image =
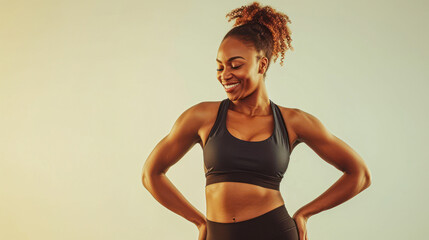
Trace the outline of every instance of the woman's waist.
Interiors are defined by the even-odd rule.
[[[234,182],[220,182],[222,183],[217,183],[206,186],[205,192],[206,194],[207,218],[210,220],[219,222],[232,221],[232,218],[244,220],[249,219],[273,209],[284,204],[284,201],[279,191],[259,186],[246,183]]]

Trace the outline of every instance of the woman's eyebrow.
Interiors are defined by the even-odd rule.
[[[227,62],[229,62],[233,60],[238,58],[242,58],[242,59],[246,60],[246,59],[240,56],[235,56],[230,58],[229,58]],[[216,61],[222,63],[220,60],[216,59]]]

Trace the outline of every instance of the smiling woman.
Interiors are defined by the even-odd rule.
[[[201,102],[188,109],[177,119],[170,132],[153,150],[145,163],[142,177],[143,184],[161,204],[195,224],[199,231],[199,240],[307,240],[306,222],[310,216],[335,206],[352,197],[370,185],[370,174],[366,165],[359,155],[345,143],[330,133],[316,117],[299,109],[283,107],[276,104],[268,97],[265,81],[266,74],[272,59],[276,60],[280,53],[282,66],[285,51],[291,48],[291,32],[286,24],[291,22],[287,15],[279,12],[268,6],[262,7],[257,1],[252,4],[235,9],[228,13],[229,21],[235,19],[234,27],[226,34],[219,47],[216,59],[217,66],[217,79],[225,90],[228,98],[215,102]],[[301,142],[305,143],[327,162],[345,174],[330,188],[316,199],[298,210],[293,216],[289,215],[280,191],[280,184],[287,169],[292,151]],[[206,217],[191,205],[166,177],[165,172],[185,155],[196,143],[200,144],[203,150],[206,184],[205,190],[207,211]]]
[[[283,65],[285,51],[289,49],[293,50],[291,43],[291,31],[287,25],[288,22],[291,23],[289,17],[285,14],[276,11],[269,6],[261,7],[256,1],[253,4],[236,9],[227,14],[228,21],[236,19],[234,26],[224,37],[218,51],[218,55],[216,61],[218,65],[217,74],[217,78],[224,87],[227,92],[236,97],[231,96],[235,101],[247,93],[242,91],[246,87],[255,90],[255,86],[261,77],[265,81],[267,71],[269,67],[272,57],[275,63],[280,53],[282,58],[280,64]],[[261,71],[263,76],[257,76]],[[241,86],[241,95],[239,92]]]

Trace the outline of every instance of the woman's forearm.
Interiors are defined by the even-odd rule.
[[[318,197],[298,210],[297,212],[307,218],[322,211],[332,208],[350,199],[365,189],[370,186],[370,181],[368,177],[364,174],[352,174],[344,173],[333,185]]]
[[[170,210],[181,216],[198,226],[206,221],[205,216],[192,205],[179,191],[168,178],[165,174],[161,173],[159,174],[146,174],[143,178],[143,184],[147,190],[151,193],[154,198],[164,206]]]

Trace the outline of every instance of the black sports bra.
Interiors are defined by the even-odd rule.
[[[279,190],[280,183],[288,166],[290,154],[288,134],[280,109],[270,99],[270,104],[272,109],[274,120],[274,129],[272,135],[267,139],[260,141],[245,141],[237,138],[230,134],[226,127],[226,118],[230,99],[226,97],[220,104],[215,122],[210,132],[206,143],[203,149],[206,182],[206,186],[218,182],[240,182],[252,184],[272,189]]]

